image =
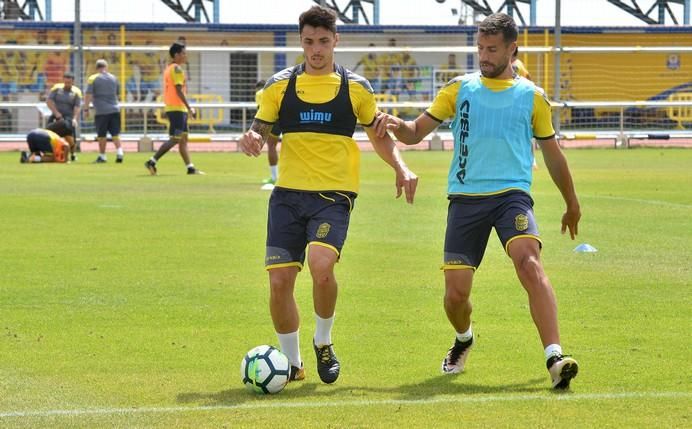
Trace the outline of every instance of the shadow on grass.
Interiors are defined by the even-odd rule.
[[[371,399],[370,393],[385,394],[389,400],[429,400],[439,396],[451,397],[455,396],[464,397],[472,397],[476,395],[482,395],[551,392],[544,377],[527,380],[523,383],[501,384],[497,385],[465,384],[460,379],[462,375],[441,375],[416,383],[390,387],[325,385],[321,383],[309,382],[301,382],[289,385],[286,390],[279,395],[257,395],[251,393],[243,387],[214,392],[190,392],[180,393],[176,399],[178,403],[186,403],[202,405],[240,405],[246,402],[260,399],[264,401],[285,400],[287,396],[295,399],[299,398],[330,397],[352,400],[366,400]]]

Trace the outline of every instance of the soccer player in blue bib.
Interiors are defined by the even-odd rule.
[[[514,266],[518,277],[528,294],[530,311],[544,348],[547,366],[555,389],[565,389],[577,374],[578,366],[574,359],[563,354],[560,342],[555,294],[540,260],[541,241],[533,211],[533,201],[529,193],[532,180],[532,135],[539,141],[549,173],[564,198],[566,210],[562,218],[562,233],[568,230],[574,240],[581,214],[569,168],[557,142],[551,122],[551,109],[543,91],[528,80],[513,73],[511,58],[517,44],[517,29],[512,17],[496,12],[480,23],[477,38],[480,72],[453,78],[437,95],[431,107],[414,121],[405,121],[387,114],[379,114],[375,125],[379,136],[391,130],[399,140],[407,144],[416,144],[446,119],[451,118],[455,147],[448,177],[448,217],[444,248],[445,295],[444,305],[447,316],[456,331],[456,339],[442,363],[442,372],[449,374],[461,372],[474,342],[470,317],[472,309],[470,296],[474,272],[481,263],[490,233],[493,226]]]
[[[398,195],[404,190],[408,203],[413,202],[418,178],[407,168],[391,138],[387,136],[378,137],[373,127],[377,109],[372,88],[369,81],[334,63],[334,49],[339,40],[335,15],[326,8],[314,6],[301,15],[299,21],[300,36],[305,62],[279,72],[270,78],[264,87],[258,111],[250,129],[239,140],[241,150],[249,156],[259,156],[274,124],[279,124],[283,137],[278,179],[269,201],[265,265],[269,273],[270,289],[270,311],[282,352],[287,355],[292,366],[290,379],[294,381],[306,378],[298,342],[299,315],[294,295],[295,282],[306,256],[313,282],[313,296],[316,324],[313,346],[317,357],[317,371],[323,383],[333,383],[339,377],[340,365],[333,348],[331,336],[337,297],[337,284],[334,274],[334,267],[340,256],[346,238],[350,216],[359,187],[360,151],[353,137],[357,122],[362,124],[379,156],[395,170]]]

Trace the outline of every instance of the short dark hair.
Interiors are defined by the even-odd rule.
[[[73,135],[72,127],[70,122],[63,118],[52,122],[46,126],[46,129],[51,131],[55,133],[61,137],[69,136]]]
[[[515,42],[518,36],[518,32],[516,24],[512,17],[503,13],[495,13],[490,15],[480,23],[478,31],[485,35],[503,34],[503,40],[507,43]]]
[[[170,47],[169,50],[169,54],[171,58],[174,58],[176,54],[180,53],[186,49],[185,45],[178,42],[174,42]]]
[[[255,88],[258,90],[264,88],[265,84],[266,86],[266,81],[264,80],[260,80],[256,82]]]
[[[308,25],[314,27],[322,27],[336,34],[336,16],[330,9],[315,5],[308,10],[302,13],[299,18],[299,32],[302,33],[304,26]]]

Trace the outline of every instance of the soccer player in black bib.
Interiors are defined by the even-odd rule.
[[[304,265],[307,247],[307,262],[312,276],[316,328],[313,344],[317,359],[318,374],[324,383],[333,383],[339,377],[340,365],[334,352],[331,335],[337,296],[337,286],[334,270],[346,238],[350,216],[359,187],[360,151],[353,137],[357,122],[363,126],[378,155],[393,168],[396,175],[397,196],[404,192],[408,203],[413,203],[418,178],[408,169],[390,136],[378,137],[372,127],[377,111],[373,90],[369,82],[334,62],[334,49],[339,40],[335,15],[326,8],[314,6],[299,17],[300,39],[305,59],[304,63],[281,71],[270,78],[264,88],[261,104],[251,127],[240,139],[240,147],[248,156],[258,156],[274,124],[278,122],[283,134],[282,155],[277,182],[269,201],[265,265],[269,273],[270,289],[270,310],[282,351],[287,355],[292,366],[291,380],[302,380],[305,375],[298,342],[299,314],[293,292],[297,275]]]

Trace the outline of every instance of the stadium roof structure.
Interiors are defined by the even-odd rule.
[[[18,0],[0,0],[0,17],[4,20],[37,20],[38,17],[42,21],[44,17],[38,4],[37,0],[25,0],[22,6],[19,5]],[[47,19],[50,20],[49,16]]]
[[[652,4],[646,11],[638,4],[638,0],[605,0],[646,23],[652,25],[658,24],[662,25],[666,24],[666,17],[670,17],[675,25],[679,25],[681,20],[677,19],[671,4],[676,4],[684,6],[682,12],[684,25],[690,25],[690,0],[649,0]],[[526,27],[527,23],[521,10],[520,4],[528,5],[529,19],[528,25],[536,26],[537,6],[538,0],[502,0],[495,10],[487,0],[449,0],[451,2],[460,1],[460,9],[452,8],[452,13],[457,15],[465,7],[472,10],[473,15],[486,16],[496,12],[504,12],[518,19],[522,26]],[[380,0],[348,0],[340,7],[336,0],[312,0],[316,3],[333,10],[344,24],[361,24],[361,17],[365,24],[380,25]],[[364,3],[372,4],[373,20],[369,19],[364,7]],[[444,3],[448,0],[434,0],[438,3]],[[657,19],[651,17],[657,10]]]
[[[187,22],[202,22],[202,15],[205,18],[207,23],[211,22],[205,6],[205,0],[193,0],[188,0],[190,4],[186,7],[181,4],[181,0],[161,0],[162,3],[167,6]],[[208,2],[213,3],[213,23],[219,23],[219,14],[220,0],[206,0]],[[194,13],[194,15],[190,14],[191,9]]]
[[[670,6],[672,4],[679,4],[683,5],[683,21],[684,25],[690,25],[690,0],[655,0],[649,9],[645,12],[639,5],[636,0],[630,0],[630,4],[621,0],[606,0],[610,3],[616,6],[647,23],[653,25],[658,24],[662,25],[666,24],[666,11],[672,20],[674,24],[679,25],[680,23],[673,12]],[[650,17],[657,9],[657,19]]]
[[[604,0],[637,18],[649,25],[666,25],[666,20],[671,20],[673,25],[690,25],[690,18],[692,10],[692,0]],[[504,12],[518,19],[522,26],[528,26],[524,16],[528,10],[529,20],[528,25],[535,27],[536,22],[538,0],[426,0],[441,3],[450,3],[459,2],[460,8],[451,7],[452,14],[463,16],[465,11],[476,17],[487,16],[496,12]],[[341,22],[348,24],[380,25],[380,0],[313,0],[313,2],[333,10]],[[159,0],[163,5],[169,8],[188,23],[220,23],[220,10],[221,0]],[[20,0],[0,0],[0,19],[15,21],[44,21],[44,16],[37,0],[24,0],[20,6]],[[45,0],[45,21],[52,21],[52,0]],[[207,10],[210,4],[212,8],[212,20]],[[368,10],[372,9],[372,20],[368,15]],[[639,5],[644,3],[651,5],[647,8]],[[364,4],[372,5],[366,11]],[[682,20],[678,17],[682,11]]]
[[[671,5],[678,4],[683,6],[683,20],[684,25],[690,25],[690,0],[649,0],[652,5],[645,11],[639,5],[637,0],[631,0],[627,1],[619,0],[605,0],[608,2],[627,12],[646,23],[651,25],[658,24],[662,25],[666,24],[666,16],[670,17],[674,24],[679,25],[680,21],[676,17]],[[512,16],[517,16],[522,25],[527,25],[519,7],[521,3],[529,5],[530,25],[536,26],[536,16],[537,0],[502,0],[501,5],[494,11],[487,0],[459,0],[464,4],[473,9],[474,13],[487,16],[495,12],[507,11],[505,12]],[[657,19],[654,19],[651,15],[657,10]],[[448,0],[435,0],[439,3],[443,3]]]

